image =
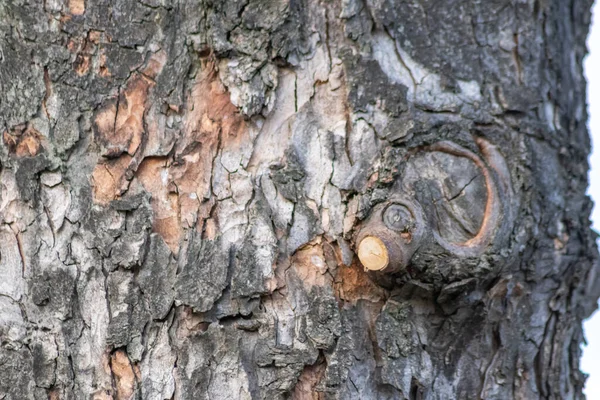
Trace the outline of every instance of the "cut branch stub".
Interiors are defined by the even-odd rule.
[[[397,181],[391,189],[391,195],[387,202],[375,206],[370,215],[363,223],[355,239],[357,254],[365,269],[374,273],[394,274],[404,271],[417,251],[425,256],[422,260],[443,259],[443,254],[461,259],[477,257],[486,251],[501,229],[501,222],[510,220],[511,193],[509,173],[503,158],[496,148],[483,139],[476,139],[484,158],[452,142],[444,141],[415,150],[406,158]]]
[[[365,268],[369,270],[379,271],[385,269],[389,264],[389,253],[385,244],[381,239],[375,236],[366,236],[360,243],[358,249],[358,256]]]
[[[430,146],[427,151],[445,153],[456,158],[460,158],[471,161],[477,169],[483,178],[483,188],[485,188],[485,198],[476,198],[475,201],[478,205],[483,205],[484,210],[481,216],[481,224],[474,236],[463,242],[455,241],[448,238],[441,234],[439,229],[433,229],[432,232],[437,242],[448,251],[460,257],[475,257],[482,253],[492,240],[501,218],[501,205],[496,184],[492,176],[492,172],[481,158],[472,152],[452,142],[447,141],[443,141]],[[483,143],[488,144],[482,138],[478,142],[481,148]]]
[[[412,214],[408,208],[400,204],[390,204],[385,210],[383,214],[383,220],[385,224],[389,229],[402,233],[410,234],[410,232],[415,224]]]
[[[356,239],[358,256],[363,266],[370,271],[379,271],[387,273],[395,273],[403,271],[407,266],[423,235],[424,228],[422,210],[417,204],[396,197],[390,202],[376,206],[358,234]]]

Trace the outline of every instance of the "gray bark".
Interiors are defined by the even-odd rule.
[[[589,219],[592,202],[585,195],[590,144],[586,126],[585,81],[581,72],[592,0],[493,0],[483,1],[387,0],[0,0],[0,399],[581,399],[585,377],[579,370],[582,319],[591,314],[599,294],[598,255]],[[379,236],[390,251],[390,268],[367,272],[355,254],[361,237]],[[400,203],[390,218],[386,206]]]

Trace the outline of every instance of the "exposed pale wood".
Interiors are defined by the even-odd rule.
[[[362,264],[366,269],[376,271],[384,270],[389,265],[389,258],[388,251],[384,243],[378,238],[374,236],[366,236],[358,245],[358,249],[357,254]]]

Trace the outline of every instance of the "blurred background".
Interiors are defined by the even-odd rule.
[[[588,82],[588,105],[589,121],[588,125],[593,143],[593,150],[590,160],[591,168],[589,174],[590,185],[587,193],[593,198],[596,204],[593,211],[592,218],[595,231],[600,232],[600,7],[596,1],[593,10],[593,19],[590,33],[588,37],[588,46],[589,54],[584,63],[585,72]],[[588,345],[583,347],[583,356],[580,369],[589,374],[585,390],[588,400],[600,399],[600,312],[596,312],[584,325],[584,330]]]

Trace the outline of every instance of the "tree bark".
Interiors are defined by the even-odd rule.
[[[582,319],[592,312],[600,293],[598,253],[589,220],[592,203],[586,196],[589,142],[582,63],[592,0],[341,0],[8,0],[0,2],[0,385],[0,399],[581,399],[585,376],[579,370]]]

